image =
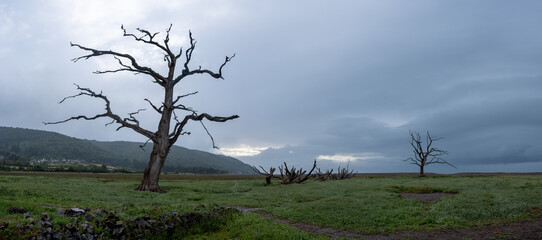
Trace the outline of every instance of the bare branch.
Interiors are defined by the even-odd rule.
[[[121,59],[116,56],[113,56],[118,62],[119,65],[123,67],[115,70],[109,70],[101,71],[97,70],[92,73],[99,74],[110,73],[114,73],[124,71],[130,71],[135,73],[133,74],[139,74],[140,72],[140,71],[129,66],[123,63]]]
[[[187,107],[181,104],[179,104],[173,107],[174,110],[181,110],[191,112],[193,114],[197,114],[197,111],[196,111],[189,107]]]
[[[105,124],[106,127],[116,122],[115,121],[114,119],[110,122]]]
[[[164,107],[157,108],[149,99],[145,98],[144,100],[148,102],[154,110],[161,114],[163,113],[162,108]]]
[[[168,29],[166,31],[166,38],[164,39],[164,43],[165,47],[169,50],[169,44],[168,46],[169,41],[169,37],[172,26],[172,23],[170,23],[170,25]]]
[[[183,74],[186,72],[187,74],[189,71],[189,69],[188,64],[190,63],[192,56],[192,54],[195,48],[196,42],[192,35],[191,31],[189,31],[190,44],[191,46],[185,51],[185,55],[186,57],[184,65]]]
[[[182,104],[175,105],[180,99],[189,96],[194,95],[198,93],[198,91],[192,93],[191,93],[190,93],[183,95],[179,96],[174,100],[172,104],[174,105],[173,108],[173,110],[182,110],[190,112],[193,114],[195,114],[198,112],[189,107],[187,107]]]
[[[201,69],[201,65],[197,70],[190,70],[189,66],[188,66],[192,58],[192,55],[196,45],[196,42],[192,35],[193,34],[189,31],[190,42],[190,46],[185,52],[185,57],[184,68],[181,74],[174,79],[173,83],[174,85],[181,81],[185,77],[196,74],[207,74],[214,78],[219,79],[223,79],[222,71],[223,67],[235,57],[235,53],[231,57],[225,56],[225,60],[219,68],[218,73],[212,71],[207,69]],[[174,56],[177,60],[182,54],[182,48],[178,55]]]
[[[123,119],[117,115],[112,112],[110,106],[110,102],[106,96],[101,93],[97,93],[93,91],[88,88],[82,88],[76,84],[74,84],[81,93],[71,96],[66,97],[59,103],[63,103],[67,99],[74,98],[80,96],[88,96],[101,99],[105,102],[105,113],[95,115],[91,117],[83,115],[71,117],[67,119],[61,121],[53,122],[45,122],[46,125],[64,123],[73,120],[77,120],[81,119],[88,120],[93,120],[106,117],[110,118],[121,125],[117,130],[123,127],[127,127],[151,139],[155,139],[154,133],[139,127],[137,120],[133,119]],[[128,121],[136,122],[136,124],[129,123]],[[131,115],[132,118],[137,112]],[[110,123],[105,125],[112,124]]]
[[[108,115],[106,114],[99,114],[92,117],[87,117],[89,116],[82,115],[71,117],[67,119],[61,121],[53,122],[44,122],[45,125],[49,125],[56,124],[64,123],[73,120],[77,120],[81,119],[88,120],[94,120],[103,117],[108,117]]]
[[[183,69],[183,74],[177,77],[174,81],[175,85],[177,83],[185,77],[188,76],[195,74],[207,74],[214,78],[219,79],[223,79],[222,70],[225,65],[234,57],[235,57],[235,53],[234,55],[230,57],[226,56],[226,58],[223,64],[220,66],[219,71],[220,72],[216,73],[206,69],[201,69],[201,67],[198,69],[190,71],[186,71],[186,73]]]
[[[182,121],[177,121],[177,123],[174,128],[174,132],[169,136],[171,136],[170,141],[171,144],[175,143],[178,138],[181,134],[184,127],[188,122],[189,120],[196,121],[200,121],[204,119],[204,118],[210,121],[217,122],[226,122],[226,121],[235,119],[239,117],[238,115],[233,115],[228,117],[212,116],[206,113],[198,114],[194,113],[190,115],[186,115]]]
[[[225,59],[224,63],[220,66],[219,71],[219,76],[222,80],[223,79],[222,74],[222,70],[225,65],[235,57],[235,53],[230,57],[226,56]]]
[[[150,137],[144,144],[139,146],[144,152],[146,152],[144,148],[147,144],[150,140],[151,141]]]
[[[212,136],[202,121],[199,121],[206,132],[210,138],[212,142],[213,149],[219,149],[215,144],[214,138]]]
[[[210,121],[217,122],[225,122],[229,120],[235,119],[239,117],[238,115],[233,115],[228,117],[212,116],[206,113],[203,113],[199,115],[191,115],[185,116],[185,120],[187,119],[196,121],[200,121],[204,119],[204,118]]]
[[[147,110],[145,109],[139,109],[138,111],[131,113],[129,113],[129,117],[131,118],[124,118],[124,121],[129,121],[133,122],[137,125],[139,126],[139,121],[133,116],[140,113],[139,112]]]
[[[111,73],[123,71],[129,71],[133,72],[146,74],[152,76],[158,84],[163,85],[165,84],[166,78],[156,72],[152,69],[148,67],[140,66],[132,55],[115,52],[110,50],[105,51],[103,50],[98,50],[91,48],[85,47],[78,44],[70,43],[71,47],[75,46],[83,50],[93,52],[90,54],[86,55],[72,59],[73,62],[76,62],[82,59],[86,60],[92,57],[100,56],[105,55],[111,55],[117,58],[120,63],[123,68],[116,70],[100,71],[96,71],[96,73]],[[118,58],[123,58],[128,59],[131,63],[131,68],[124,64]]]
[[[257,167],[253,166],[252,167],[253,171],[257,173],[262,175],[266,175],[266,176],[270,174],[261,166],[259,166],[262,170],[261,172]],[[272,167],[271,169],[273,169]]]
[[[183,95],[181,95],[176,98],[177,99],[173,101],[173,104],[175,104],[182,98],[189,96],[194,95],[198,93],[198,91],[190,93]]]
[[[297,183],[299,183],[305,181],[309,179],[307,178],[309,178],[316,167],[317,166],[316,161],[316,160],[315,158],[312,169],[309,172],[304,178],[302,178],[300,182]]]
[[[164,46],[153,40],[156,35],[160,33],[158,32],[152,34],[148,31],[144,29],[138,28],[136,29],[140,32],[144,34],[143,36],[139,37],[138,38],[135,34],[127,33],[126,29],[121,24],[121,28],[123,31],[123,36],[133,37],[135,39],[134,40],[142,42],[153,45],[161,49],[169,54],[170,53],[169,49]],[[166,38],[169,42],[169,31],[171,28],[171,24],[168,30],[167,29],[167,34]],[[144,39],[147,38],[149,39]]]
[[[188,132],[182,132],[182,129],[178,129],[180,128],[182,123],[178,120],[178,117],[174,110],[172,113],[177,124],[175,126],[173,132],[168,136],[171,138],[175,137],[178,132],[176,131],[180,131],[180,134],[178,135],[189,135],[192,133]],[[172,145],[174,143],[173,141]]]
[[[175,54],[175,58],[176,60],[182,56],[183,48],[182,50],[182,46],[179,50],[179,52],[176,56]]]

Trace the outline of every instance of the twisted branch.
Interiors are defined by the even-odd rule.
[[[204,119],[215,122],[224,122],[235,119],[239,117],[238,115],[233,115],[228,117],[212,116],[206,113],[198,114],[194,113],[190,115],[186,115],[182,121],[177,121],[177,122],[174,128],[175,129],[173,133],[171,135],[170,142],[173,144],[183,132],[182,132],[184,127],[190,120],[195,121],[201,121]],[[214,145],[214,139],[213,141],[213,147],[217,147],[215,146]],[[206,132],[210,135],[208,131]]]
[[[181,81],[185,77],[196,74],[207,74],[214,78],[219,79],[223,79],[222,71],[223,67],[235,57],[235,53],[230,57],[226,56],[224,61],[220,67],[217,73],[206,69],[202,69],[201,66],[195,70],[190,70],[189,66],[188,66],[192,58],[192,55],[196,45],[196,42],[192,36],[191,30],[189,32],[190,42],[190,46],[185,52],[185,58],[184,68],[182,71],[181,75],[177,76],[173,81],[174,85]],[[179,58],[182,52],[182,48],[181,51],[175,58]]]
[[[113,113],[110,107],[110,102],[108,98],[100,92],[101,93],[97,93],[88,88],[83,88],[76,84],[74,84],[80,92],[78,94],[66,97],[61,100],[59,104],[63,103],[65,100],[82,96],[87,96],[102,99],[105,103],[105,113],[95,115],[90,117],[85,115],[75,116],[69,118],[61,121],[53,122],[44,122],[45,125],[56,124],[64,123],[73,120],[77,120],[81,119],[88,120],[94,120],[100,118],[111,118],[112,122],[105,125],[113,124],[111,123],[115,122],[121,125],[120,126],[117,130],[123,127],[129,128],[137,132],[150,139],[155,139],[154,133],[150,131],[144,129],[139,126],[139,122],[132,116],[142,111],[140,110],[134,113],[129,114],[130,118],[123,119],[119,116]]]
[[[111,73],[123,71],[129,71],[133,72],[140,73],[152,76],[155,80],[155,82],[163,86],[165,86],[166,78],[161,75],[150,68],[139,65],[135,59],[135,58],[128,54],[119,53],[114,51],[108,50],[98,50],[91,48],[86,47],[76,44],[70,42],[70,45],[77,47],[83,50],[93,52],[90,54],[86,55],[72,59],[73,62],[76,62],[82,59],[86,60],[93,57],[105,55],[111,55],[115,57],[118,61],[122,67],[122,68],[114,70],[98,71],[94,72],[99,74],[103,73]],[[131,66],[126,65],[122,63],[122,61],[118,58],[123,58],[129,60],[131,64]]]

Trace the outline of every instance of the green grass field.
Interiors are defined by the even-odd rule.
[[[266,187],[262,177],[246,176],[231,176],[163,175],[160,186],[169,192],[162,194],[133,191],[139,183],[140,175],[116,174],[47,174],[43,176],[25,175],[8,175],[4,172],[0,177],[0,223],[9,223],[10,227],[26,221],[20,214],[9,214],[6,209],[11,206],[22,207],[36,215],[45,212],[52,216],[52,224],[61,225],[68,221],[65,216],[57,215],[57,209],[48,206],[88,208],[118,211],[121,218],[128,220],[166,210],[189,210],[201,205],[236,206],[256,207],[279,218],[362,233],[386,233],[406,229],[425,231],[442,228],[470,228],[492,223],[515,221],[532,218],[534,214],[539,214],[542,206],[542,175],[532,175],[430,176],[422,179],[411,176],[400,176],[358,177],[346,180],[321,182],[311,180],[301,184],[283,185],[276,183]],[[216,231],[196,234],[189,238],[214,239],[328,239],[324,236],[317,236],[251,213],[236,215]],[[415,200],[402,198],[398,192],[407,189],[433,189],[458,193],[431,203],[423,203]]]

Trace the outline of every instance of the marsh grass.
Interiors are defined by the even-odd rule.
[[[445,228],[477,227],[485,224],[520,220],[533,217],[532,212],[542,208],[542,175],[430,176],[422,179],[409,176],[362,177],[339,181],[308,181],[302,184],[283,185],[277,184],[265,186],[263,178],[222,177],[218,179],[200,178],[164,178],[160,185],[169,192],[165,194],[134,191],[140,180],[129,176],[90,175],[72,176],[55,175],[43,176],[16,176],[0,175],[0,223],[25,221],[19,214],[7,214],[6,209],[10,206],[23,207],[35,215],[48,211],[57,225],[68,220],[56,214],[57,209],[43,207],[49,205],[63,207],[98,208],[113,211],[122,210],[120,216],[126,219],[133,219],[160,209],[190,209],[202,204],[208,205],[257,207],[280,218],[363,233],[385,233],[403,229],[426,230]],[[216,232],[200,235],[202,239],[238,238],[247,239],[312,239],[318,237],[261,217],[255,214],[244,214],[236,217]],[[424,203],[400,197],[400,191],[419,193],[438,192],[448,192],[459,193],[431,203]]]

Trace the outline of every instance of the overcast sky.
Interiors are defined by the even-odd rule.
[[[185,99],[185,105],[210,114],[228,116],[237,113],[241,118],[225,123],[206,123],[220,149],[213,151],[211,141],[199,123],[190,123],[187,128],[193,135],[182,137],[177,144],[185,147],[231,155],[251,165],[276,166],[283,162],[308,167],[316,157],[322,169],[347,165],[359,172],[417,172],[417,167],[401,160],[410,157],[409,131],[428,132],[443,139],[433,144],[449,152],[445,159],[456,166],[432,165],[425,170],[438,173],[512,171],[523,172],[542,171],[542,1],[375,1],[116,1],[7,1],[0,2],[0,125],[54,131],[73,137],[109,141],[146,141],[144,137],[128,130],[115,131],[116,125],[104,126],[108,121],[73,121],[65,124],[44,126],[42,122],[63,120],[73,115],[94,115],[103,112],[103,102],[89,98],[74,99],[58,104],[63,97],[78,93],[73,83],[102,92],[111,100],[113,112],[124,116],[141,108],[149,109],[138,116],[142,126],[155,131],[158,117],[143,99],[148,98],[155,102],[162,101],[160,87],[144,76],[125,73],[97,75],[92,71],[116,69],[116,60],[105,57],[72,63],[70,59],[84,55],[84,51],[70,46],[70,41],[93,48],[131,53],[143,64],[165,72],[163,55],[155,48],[136,43],[122,34],[121,25],[134,34],[137,27],[163,33],[172,22],[171,43],[176,48],[188,49],[188,30],[192,32],[197,41],[191,66],[217,70],[226,55],[237,55],[224,69],[224,81],[202,76],[184,80],[176,89],[176,94],[200,93]]]

